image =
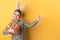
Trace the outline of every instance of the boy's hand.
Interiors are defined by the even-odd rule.
[[[14,30],[10,28],[7,30],[11,33],[14,33]]]
[[[39,16],[37,17],[37,21],[39,21],[43,18],[40,16]]]

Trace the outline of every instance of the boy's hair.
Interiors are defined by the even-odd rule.
[[[13,12],[17,12],[16,11],[20,13],[20,17],[21,16],[21,12],[20,9],[17,9]]]

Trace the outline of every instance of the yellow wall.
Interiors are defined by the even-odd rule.
[[[27,4],[26,7],[23,12],[25,13],[25,15],[24,20],[25,20],[30,23],[34,21],[37,17],[39,15],[41,15],[43,17],[41,22],[39,22],[36,26],[32,28],[28,28],[27,31],[27,40],[60,40],[60,0],[20,0],[21,4],[21,5],[25,3]],[[13,12],[15,9],[15,5],[18,0],[0,0],[0,40],[11,40],[11,35],[10,34],[8,35],[3,35],[2,32],[5,28],[7,24],[11,21]]]

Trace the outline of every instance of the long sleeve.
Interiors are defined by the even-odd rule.
[[[38,22],[36,19],[33,23],[28,23],[24,21],[23,20],[24,26],[28,27],[32,27],[36,25]]]
[[[4,35],[9,34],[9,32],[5,29],[3,32]]]

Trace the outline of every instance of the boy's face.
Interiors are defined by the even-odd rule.
[[[19,20],[20,16],[20,13],[16,11],[13,13],[13,20],[16,20],[14,21]]]

